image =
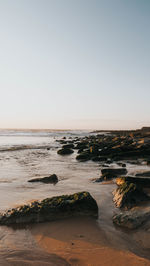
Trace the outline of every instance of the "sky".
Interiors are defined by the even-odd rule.
[[[150,0],[0,0],[0,128],[27,128],[72,129],[125,129],[138,128],[144,126],[150,126],[150,7]]]

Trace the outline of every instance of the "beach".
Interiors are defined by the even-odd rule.
[[[90,132],[78,131],[58,132],[60,131],[48,132],[16,131],[12,131],[2,131],[0,137],[0,203],[0,210],[1,212],[35,200],[41,200],[48,197],[70,194],[82,191],[89,191],[98,204],[99,212],[99,216],[97,220],[86,217],[77,217],[39,224],[17,225],[9,227],[7,226],[0,226],[1,265],[105,265],[150,265],[150,231],[145,227],[131,231],[124,230],[115,226],[112,221],[112,216],[119,211],[114,205],[112,191],[117,187],[114,181],[109,182],[95,183],[91,181],[99,177],[101,167],[99,162],[88,161],[79,163],[76,159],[77,151],[75,150],[73,154],[65,156],[61,156],[57,154],[57,150],[61,147],[59,140],[66,138],[71,140],[71,138],[89,136]],[[46,176],[51,174],[56,174],[60,180],[57,184],[29,183],[28,180],[33,178]],[[143,164],[135,165],[127,162],[128,173],[131,174],[150,170],[150,166]],[[114,162],[110,165],[115,167]]]

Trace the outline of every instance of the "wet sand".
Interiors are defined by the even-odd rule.
[[[18,266],[22,265],[24,266],[28,265],[35,266],[67,266],[71,265],[82,266],[104,266],[110,266],[150,266],[150,260],[141,257],[129,251],[125,248],[119,247],[120,242],[118,242],[118,248],[114,248],[110,243],[103,228],[100,228],[98,222],[91,218],[73,218],[47,223],[35,224],[17,227],[1,227],[0,236],[1,236],[0,255],[0,265],[5,266]]]
[[[150,261],[135,255],[133,253],[117,249],[111,248],[105,238],[105,234],[99,227],[96,221],[92,219],[88,218],[75,218],[61,221],[37,225],[33,226],[31,231],[35,239],[40,247],[50,254],[52,253],[57,255],[64,259],[71,265],[77,265],[81,266],[88,265],[102,265],[111,266],[109,265],[118,266],[134,265],[143,266],[150,265]]]

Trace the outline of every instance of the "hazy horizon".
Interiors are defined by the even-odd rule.
[[[0,0],[0,33],[1,37],[0,48],[0,71],[1,75],[0,84],[1,95],[0,100],[0,128],[41,129],[74,129],[97,130],[120,129],[136,129],[146,126],[150,126],[150,107],[149,103],[150,95],[150,36],[149,32],[150,24],[150,1],[131,0],[78,0],[74,1],[66,0]]]

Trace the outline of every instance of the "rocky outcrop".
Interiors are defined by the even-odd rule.
[[[135,229],[142,225],[143,223],[147,222],[150,218],[150,208],[149,210],[145,209],[147,210],[139,211],[127,211],[123,213],[117,214],[113,216],[113,223],[119,226],[130,229]]]
[[[51,175],[47,177],[40,178],[36,178],[28,180],[28,182],[37,182],[48,183],[46,184],[50,183],[55,184],[58,182],[58,177],[54,174],[52,175]]]
[[[147,201],[150,199],[148,195],[143,191],[144,186],[140,185],[142,184],[141,181],[139,183],[133,180],[135,178],[125,177],[121,177],[123,178],[118,178],[116,182],[118,186],[118,187],[113,193],[114,197],[113,199],[115,203],[116,207],[127,209],[129,209],[137,205],[143,201]]]
[[[44,222],[62,219],[64,218],[78,216],[89,216],[97,218],[98,214],[98,207],[96,202],[88,192],[80,192],[72,195],[66,195],[49,198],[47,198],[41,201],[35,201],[30,204],[21,206],[20,207],[9,210],[4,213],[0,215],[0,224],[3,225],[15,224],[26,223],[35,223]]]

